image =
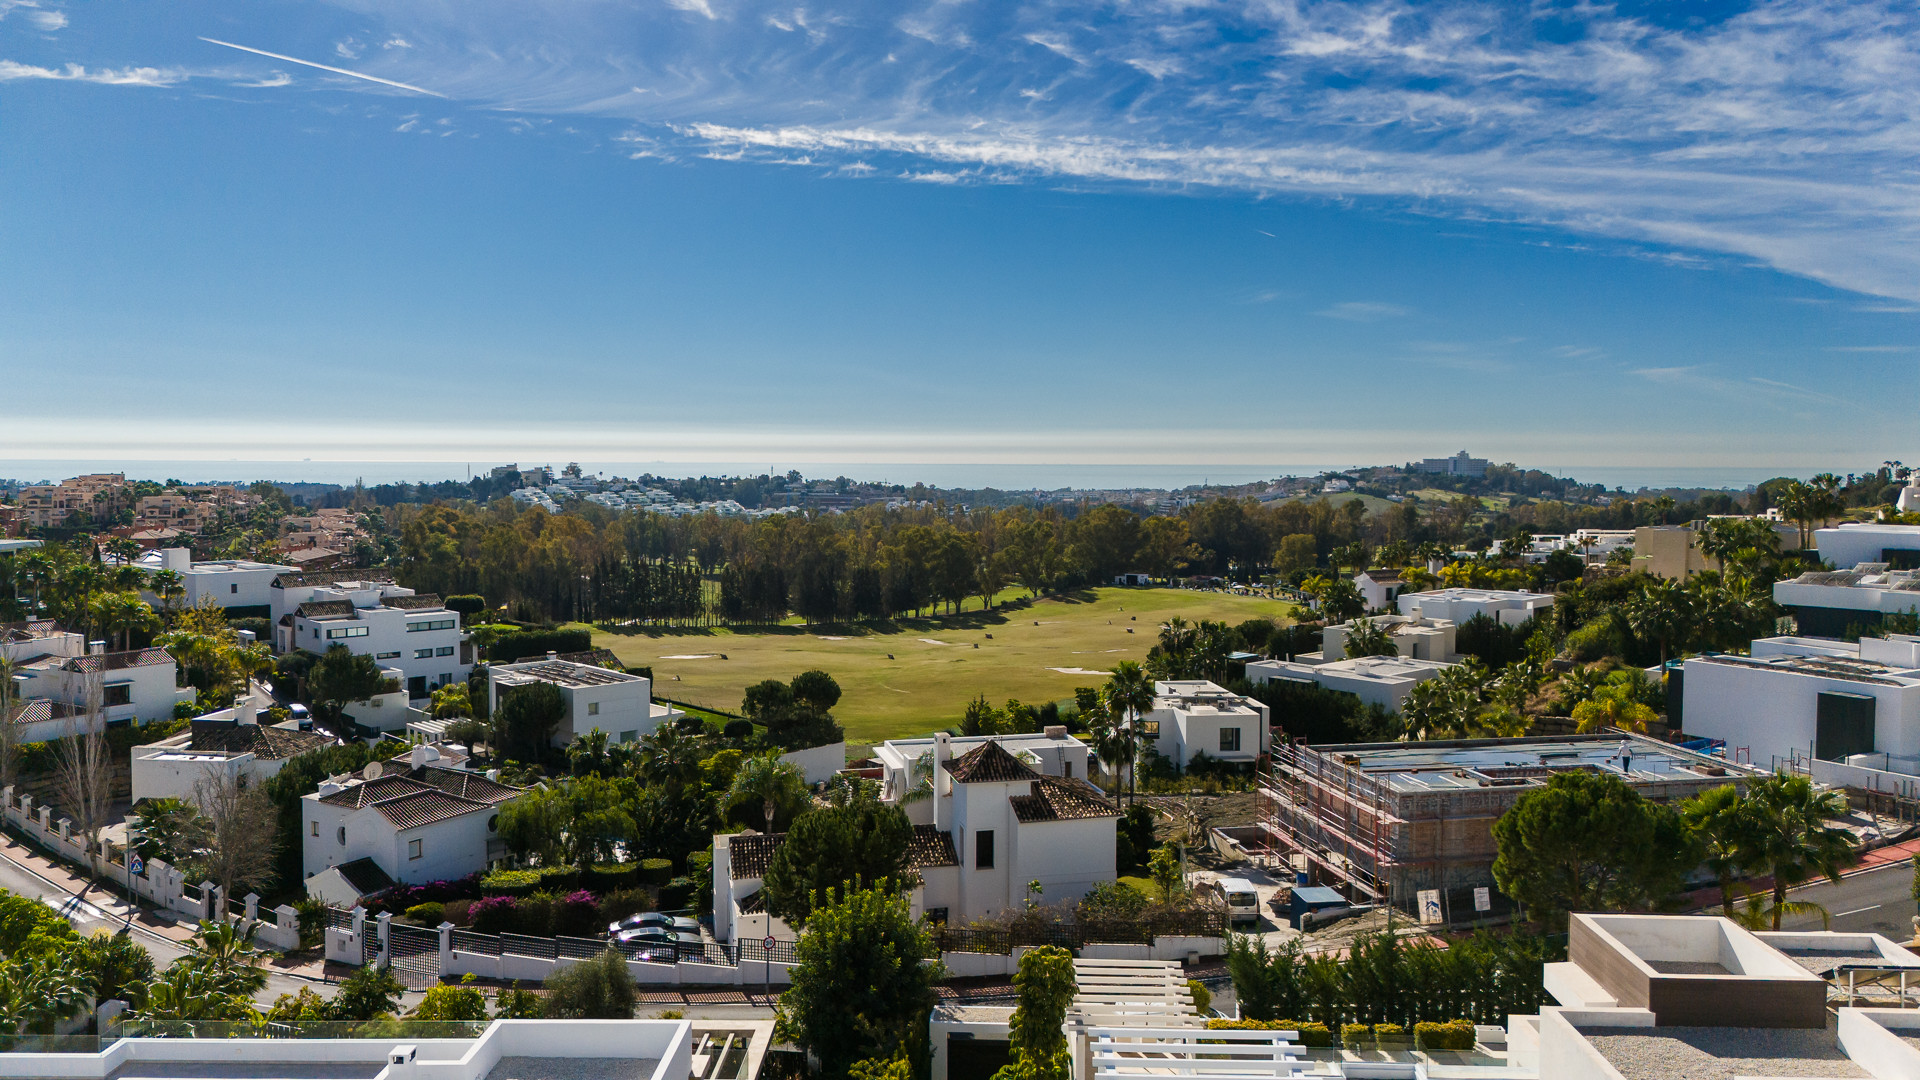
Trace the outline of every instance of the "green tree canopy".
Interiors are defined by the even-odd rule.
[[[1687,870],[1698,863],[1698,852],[1675,810],[1645,800],[1618,777],[1610,774],[1564,773],[1553,776],[1546,786],[1523,795],[1492,827],[1499,852],[1492,873],[1503,892],[1524,904],[1530,916],[1552,926],[1563,926],[1568,912],[1647,908],[1679,887]]]
[[[550,745],[566,712],[566,701],[559,688],[550,683],[542,681],[509,690],[501,702],[493,721],[493,735],[502,753],[517,755],[521,761],[538,761]]]
[[[334,645],[327,650],[312,667],[307,676],[308,689],[315,705],[321,707],[330,718],[338,718],[342,707],[347,703],[367,700],[380,693],[384,680],[377,662],[368,654],[354,654],[343,645]]]
[[[882,804],[871,792],[860,791],[836,806],[811,810],[797,818],[770,862],[764,881],[769,911],[797,926],[806,924],[817,898],[843,888],[876,889],[885,881],[893,888],[910,889],[916,879],[909,860],[912,826],[902,809]]]
[[[906,1057],[917,1062],[925,1059],[927,1016],[937,999],[932,986],[941,975],[936,944],[927,930],[913,919],[898,882],[886,882],[882,887],[854,889],[825,899],[795,947],[798,965],[791,970],[792,986],[781,996],[780,1033],[820,1060],[825,1076],[844,1076],[854,1061]]]

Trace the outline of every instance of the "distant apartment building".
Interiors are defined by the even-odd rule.
[[[1472,458],[1465,449],[1450,457],[1422,459],[1408,464],[1407,469],[1411,472],[1463,476],[1483,478],[1491,463],[1486,459]]]
[[[1374,568],[1361,571],[1355,575],[1354,583],[1369,611],[1391,608],[1396,597],[1410,586],[1402,577],[1398,568]]]
[[[149,572],[168,570],[178,574],[185,592],[180,601],[182,607],[193,608],[209,602],[228,611],[230,616],[245,614],[261,617],[269,617],[272,599],[271,586],[277,575],[295,570],[292,565],[237,559],[194,561],[189,547],[153,549],[140,556],[132,565]],[[144,594],[152,604],[160,601],[155,594],[148,592]]]
[[[53,485],[28,486],[21,488],[18,499],[21,513],[26,523],[35,528],[58,528],[80,520],[104,521],[128,506],[131,490],[123,473],[104,473],[74,477]]]
[[[1523,590],[1501,590],[1466,588],[1447,588],[1417,593],[1401,593],[1396,597],[1398,613],[1418,619],[1443,620],[1460,625],[1479,615],[1484,615],[1497,622],[1508,625],[1517,625],[1537,616],[1546,614],[1556,598],[1550,593],[1536,593]]]
[[[1816,529],[1813,534],[1814,544],[1822,561],[1837,567],[1849,567],[1864,563],[1881,563],[1894,570],[1920,570],[1920,526],[1876,523],[1847,523],[1831,528]]]
[[[1702,552],[1698,543],[1704,522],[1694,522],[1682,525],[1641,526],[1632,533],[1633,569],[1671,580],[1682,581],[1699,572],[1719,569],[1718,561]],[[1798,529],[1790,524],[1773,523],[1781,551],[1797,551],[1800,547]]]
[[[1491,826],[1520,798],[1564,772],[1599,773],[1620,778],[1646,798],[1672,803],[1729,783],[1743,783],[1769,775],[1643,736],[1613,734],[1506,739],[1275,747],[1273,772],[1261,782],[1263,817],[1254,839],[1280,854],[1300,858],[1315,879],[1347,889],[1358,898],[1411,909],[1421,889],[1446,893],[1444,916],[1464,921],[1476,917],[1471,889],[1492,887],[1491,867],[1498,852]]]
[[[1246,665],[1246,677],[1254,686],[1276,681],[1318,685],[1322,689],[1354,695],[1363,705],[1378,705],[1390,711],[1398,712],[1416,684],[1438,676],[1454,665],[1444,661],[1400,657],[1373,656],[1318,662],[1268,660],[1251,662]]]
[[[1833,638],[1876,630],[1890,614],[1920,613],[1920,570],[1891,570],[1885,562],[1860,563],[1847,570],[1805,572],[1792,579],[1776,582],[1772,589],[1774,602],[1792,613],[1800,635]]]
[[[274,647],[279,653],[299,649],[318,655],[338,644],[356,655],[371,655],[383,668],[397,669],[409,699],[425,698],[436,688],[465,681],[474,663],[473,647],[454,612],[437,596],[382,582],[335,580],[325,584],[279,585],[275,608],[289,603],[288,591],[307,597],[274,621]],[[282,575],[277,582],[308,575]]]

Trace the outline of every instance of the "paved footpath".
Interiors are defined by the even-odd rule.
[[[79,933],[90,934],[101,930],[118,931],[123,928],[154,957],[156,968],[161,969],[188,952],[185,943],[191,939],[197,925],[187,918],[139,904],[130,905],[120,892],[79,875],[70,865],[46,856],[14,836],[0,833],[0,887],[16,894],[40,899],[69,919]],[[292,960],[269,953],[267,987],[256,1000],[268,1004],[281,993],[297,993],[303,986],[329,997],[333,991],[328,983],[343,978],[349,969],[304,956]]]

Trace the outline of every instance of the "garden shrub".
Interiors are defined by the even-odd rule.
[[[518,898],[510,896],[490,896],[471,903],[469,910],[469,917],[474,931],[491,934],[519,932]]]
[[[660,888],[660,909],[664,911],[680,910],[689,907],[694,895],[696,884],[692,879],[684,877],[676,877]]]
[[[488,897],[510,896],[517,897],[529,895],[540,887],[541,877],[539,870],[495,870],[485,875],[480,882],[481,892]]]
[[[1238,1020],[1217,1017],[1208,1019],[1207,1028],[1214,1030],[1254,1030],[1297,1031],[1300,1045],[1312,1047],[1331,1047],[1333,1043],[1333,1033],[1326,1024],[1315,1022],[1298,1022],[1291,1020]]]
[[[753,736],[755,728],[751,721],[743,719],[729,721],[724,727],[721,733],[725,738],[739,740],[747,740]]]
[[[431,927],[438,927],[444,920],[445,904],[438,902],[428,902],[414,905],[404,910],[403,918]]]
[[[471,925],[470,907],[476,902],[471,900],[461,899],[449,901],[444,904],[442,917],[444,922],[450,922],[457,926],[464,927]]]
[[[1371,1048],[1374,1043],[1369,1025],[1358,1023],[1341,1024],[1340,1030],[1341,1044],[1345,1047],[1351,1049],[1360,1049]]]
[[[665,886],[673,877],[671,860],[662,858],[645,858],[638,863],[638,882],[644,885]]]
[[[1464,1020],[1457,1020],[1444,1023],[1423,1022],[1413,1025],[1419,1048],[1426,1050],[1472,1051],[1476,1042],[1474,1025]]]
[[[547,994],[543,1012],[548,1019],[632,1019],[635,1001],[635,991],[624,956],[610,948],[595,959],[579,961],[559,970],[545,981]]]
[[[593,894],[585,890],[577,890],[556,900],[551,910],[552,927],[551,932],[554,936],[595,937],[601,936],[603,924],[600,920],[600,909],[598,901]]]
[[[651,898],[645,890],[635,888],[609,892],[601,898],[599,908],[599,917],[601,921],[610,924],[632,915],[652,910]]]
[[[1373,1028],[1377,1047],[1383,1050],[1404,1048],[1410,1045],[1409,1033],[1402,1025],[1389,1023],[1380,1023]]]
[[[596,892],[603,893],[635,887],[640,883],[641,867],[639,863],[595,863],[586,874],[586,886]]]

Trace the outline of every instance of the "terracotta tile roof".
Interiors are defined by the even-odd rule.
[[[754,832],[734,835],[729,842],[731,877],[735,880],[754,877],[764,877],[773,855],[786,838],[786,833],[765,834]]]
[[[989,741],[954,759],[948,766],[953,781],[961,783],[1001,783],[1034,780],[1039,774],[1016,758],[997,742]]]
[[[520,794],[524,789],[488,780],[484,774],[466,770],[427,765],[414,768],[404,755],[382,763],[383,771],[382,781],[396,777],[404,778],[458,797],[490,804],[508,801]]]
[[[388,596],[381,599],[381,606],[401,610],[419,610],[444,608],[444,602],[438,594],[427,593],[410,596]]]
[[[332,585],[344,581],[376,583],[393,583],[391,572],[364,568],[344,568],[335,570],[281,573],[271,583],[273,587],[284,588],[321,585]]]
[[[765,912],[765,889],[757,890],[745,897],[737,899],[736,904],[741,914],[751,914]]]
[[[305,618],[330,618],[354,615],[355,606],[351,600],[331,600],[327,601],[308,601],[299,605],[296,612],[298,616]]]
[[[190,750],[201,752],[215,751],[233,753],[253,752],[261,760],[279,760],[332,745],[334,741],[331,737],[308,731],[255,724],[243,725],[228,721],[194,720],[191,726]]]
[[[321,797],[319,801],[331,805],[352,808],[361,808],[375,803],[382,799],[422,790],[427,790],[429,786],[398,775],[353,784],[340,791]]]
[[[174,659],[164,648],[148,648],[137,650],[86,655],[69,659],[63,666],[66,670],[85,673],[121,670],[128,668],[175,663]]]
[[[1011,797],[1008,802],[1019,822],[1026,823],[1119,816],[1119,810],[1096,789],[1083,780],[1040,775],[1033,781],[1031,794]]]
[[[373,859],[364,857],[334,867],[344,879],[363,897],[383,892],[395,886],[395,882]]]
[[[914,869],[959,865],[957,852],[951,835],[930,824],[915,825],[909,853],[910,862]]]
[[[376,806],[380,813],[400,829],[415,828],[471,813],[495,810],[494,804],[460,798],[435,789],[428,788],[379,801]]]

